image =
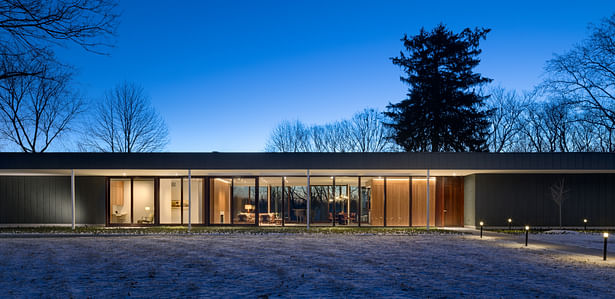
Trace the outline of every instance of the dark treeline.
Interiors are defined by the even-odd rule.
[[[459,33],[454,33],[441,24],[429,32],[424,29],[416,36],[403,36],[404,49],[398,57],[390,58],[394,64],[400,66],[404,74],[400,80],[409,85],[407,98],[398,103],[390,104],[379,119],[384,124],[382,140],[372,142],[389,145],[384,148],[373,147],[367,151],[479,151],[502,152],[614,152],[615,106],[615,14],[596,24],[590,24],[588,37],[563,54],[557,54],[546,63],[544,79],[542,83],[525,91],[508,90],[503,87],[490,85],[491,79],[474,72],[473,68],[479,64],[480,40],[485,39],[489,29],[466,29]],[[339,130],[335,125],[315,126],[298,135],[297,126],[308,127],[297,121],[294,127],[288,122],[282,123],[272,132],[266,151],[360,151],[352,139],[342,139],[345,135],[334,134]],[[320,136],[328,136],[335,143],[350,143],[342,147],[317,147],[312,145],[291,147],[271,146],[284,135],[288,145],[304,139],[308,145],[320,129]]]

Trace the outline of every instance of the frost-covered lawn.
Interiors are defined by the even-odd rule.
[[[525,248],[520,244],[486,238],[480,241],[477,236],[443,234],[404,236],[319,234],[267,234],[263,235],[232,234],[226,235],[174,236],[133,236],[25,238],[0,238],[0,288],[3,296],[99,297],[154,296],[279,297],[342,297],[425,296],[548,297],[574,296],[583,297],[615,297],[615,262],[602,262],[599,257],[573,256],[538,248]]]

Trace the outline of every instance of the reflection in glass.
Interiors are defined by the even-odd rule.
[[[285,182],[284,198],[287,204],[285,204],[285,211],[284,215],[285,219],[285,223],[294,224],[306,224],[307,192],[307,177],[286,177]]]
[[[282,221],[282,177],[259,177],[259,208],[258,206],[259,213],[259,225],[281,225]]]
[[[358,177],[335,177],[335,194],[334,198],[336,215],[335,220],[338,225],[356,225],[358,222],[358,202],[359,198]]]
[[[384,224],[384,178],[380,177],[361,177],[362,207],[362,225],[383,226]]]
[[[311,193],[310,210],[311,217],[310,222],[315,225],[331,225],[333,221],[333,179],[329,177],[311,177],[310,180]]]
[[[232,205],[233,209],[233,224],[255,224],[256,195],[255,178],[233,178],[233,201]]]
[[[131,179],[110,179],[110,223],[118,223],[127,224],[131,223]]]

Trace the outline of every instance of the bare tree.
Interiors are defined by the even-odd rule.
[[[368,108],[357,113],[351,118],[350,123],[349,134],[352,141],[353,151],[358,152],[379,152],[400,151],[401,149],[390,137],[393,133],[392,129],[385,125],[384,124],[387,120],[384,114],[375,109]]]
[[[389,138],[392,130],[384,125],[385,116],[381,113],[374,109],[366,109],[357,113],[349,120],[342,120],[327,124],[307,126],[299,121],[292,122],[284,121],[275,128],[266,144],[265,150],[271,152],[367,152],[398,151],[402,149]]]
[[[311,151],[312,147],[310,139],[310,130],[304,124],[299,121],[289,122],[291,121],[283,121],[273,130],[267,142],[265,150],[269,152],[307,152]]]
[[[104,100],[95,107],[95,113],[91,117],[88,132],[82,144],[83,149],[91,149],[106,152],[149,152],[162,150],[168,142],[168,131],[165,121],[157,112],[151,104],[142,87],[134,83],[124,82],[107,92]]]
[[[551,92],[563,95],[579,104],[580,108],[585,110],[600,118],[598,122],[605,127],[608,132],[615,128],[615,14],[596,25],[590,25],[591,36],[565,54],[556,56],[547,63],[547,71],[549,76],[544,85]]]
[[[559,211],[559,223],[560,229],[562,226],[562,206],[565,200],[567,199],[569,190],[565,189],[565,182],[563,177],[562,179],[552,185],[550,189],[551,193],[552,200],[555,202],[558,207]]]
[[[96,53],[104,53],[103,49],[112,46],[119,17],[116,0],[60,0],[50,1],[28,0],[2,0],[0,4],[0,55],[5,59],[18,59],[25,60],[24,56],[35,60],[39,63],[49,64],[54,61],[52,46],[66,46],[72,43],[77,45],[88,51]],[[0,72],[0,80],[17,76],[39,76],[43,74],[41,69],[26,68]]]
[[[527,108],[528,102],[532,95],[519,96],[515,91],[507,91],[501,87],[495,87],[490,92],[491,96],[487,101],[487,109],[493,112],[489,116],[491,126],[490,135],[488,140],[490,151],[495,152],[511,151],[516,146],[516,142],[523,127],[522,119]]]
[[[0,119],[1,123],[0,132],[5,139],[18,146],[23,152],[45,152],[55,140],[70,130],[75,119],[82,109],[83,103],[82,99],[70,89],[71,74],[47,65],[35,65],[36,69],[40,71],[41,76],[14,76],[0,81]],[[11,73],[17,70],[30,70],[22,65],[15,65],[3,59],[0,63],[0,72]]]

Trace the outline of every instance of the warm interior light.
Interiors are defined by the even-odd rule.
[[[480,221],[480,226],[483,226],[484,224],[484,222],[482,221]]]
[[[124,172],[121,174],[124,176],[126,176],[126,173]]]
[[[331,176],[330,179],[333,179],[335,177]]]
[[[251,211],[254,207],[254,206],[250,204],[245,204],[247,205],[244,205],[245,210]]]
[[[508,222],[511,223],[512,221],[511,217],[510,219],[509,217]]]
[[[146,206],[145,209],[145,211],[149,211],[148,212],[152,209],[148,206]]]
[[[603,235],[604,238],[608,238],[609,237],[609,233],[608,232],[604,232]]]
[[[530,227],[526,225],[525,228],[525,230],[529,230],[530,228]]]

